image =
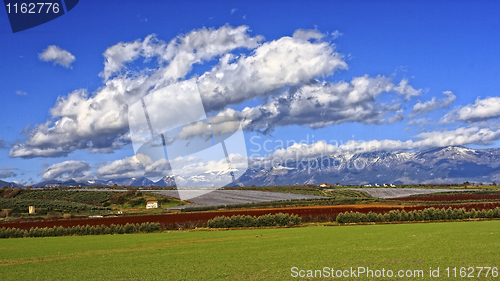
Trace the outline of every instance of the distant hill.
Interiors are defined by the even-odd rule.
[[[453,146],[417,152],[379,152],[330,156],[314,159],[313,161],[287,162],[286,166],[279,166],[263,169],[250,169],[239,179],[244,186],[254,185],[277,185],[334,183],[360,185],[365,184],[377,184],[381,185],[385,183],[398,184],[452,183],[462,183],[466,181],[480,183],[500,182],[500,149],[473,149],[457,146]]]
[[[24,186],[15,183],[9,182],[7,182],[0,180],[0,188],[1,188],[5,186],[12,188],[17,187],[22,187]]]
[[[156,182],[154,182],[144,177],[136,178],[120,178],[104,180],[76,180],[72,179],[64,181],[58,180],[51,180],[43,181],[39,183],[33,185],[33,187],[58,187],[62,186],[73,187],[82,187],[101,186],[101,187],[118,185],[116,186],[125,186],[142,187],[157,186],[164,187],[175,186],[175,182],[172,176],[168,176],[163,178]]]
[[[283,164],[268,168],[256,167],[250,167],[232,186],[238,185],[251,186],[281,185],[335,183],[356,185],[377,184],[381,185],[385,183],[396,184],[455,183],[460,184],[466,181],[480,183],[500,182],[500,148],[488,149],[471,149],[459,146],[449,146],[451,147],[438,148],[417,152],[377,152],[326,156],[306,161],[290,161]],[[53,180],[41,182],[33,186],[39,187],[76,186],[86,187],[91,186],[134,186],[138,187],[159,186],[163,187],[176,185],[173,176],[167,176],[155,182],[143,177],[139,178],[121,178],[102,180],[77,181],[73,180],[63,181]],[[186,179],[192,183],[199,183],[202,187],[206,180],[203,175]]]

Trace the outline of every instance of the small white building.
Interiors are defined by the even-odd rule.
[[[146,207],[148,209],[158,208],[158,201],[148,201]]]

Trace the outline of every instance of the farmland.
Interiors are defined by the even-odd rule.
[[[472,209],[481,210],[493,209],[500,206],[499,192],[495,190],[464,190],[459,193],[437,193],[430,195],[418,195],[407,197],[401,197],[389,200],[372,197],[362,192],[345,189],[325,190],[316,189],[323,195],[322,199],[316,196],[252,190],[220,190],[209,193],[210,196],[201,196],[193,204],[229,202],[235,205],[229,205],[190,207],[182,209],[182,213],[173,213],[169,210],[160,209],[146,211],[144,205],[146,200],[157,199],[162,201],[162,207],[174,206],[184,203],[176,199],[164,195],[170,195],[171,191],[160,191],[161,194],[131,190],[124,192],[51,190],[18,192],[14,198],[10,197],[15,190],[5,190],[4,194],[11,198],[0,198],[0,204],[9,207],[19,208],[22,202],[27,210],[28,203],[54,210],[47,213],[39,212],[38,217],[31,215],[21,214],[22,217],[0,221],[0,227],[27,229],[34,227],[52,227],[56,226],[71,227],[79,225],[104,225],[109,226],[113,224],[122,225],[129,223],[139,224],[149,222],[161,223],[164,229],[180,229],[200,227],[204,227],[207,221],[217,216],[249,215],[256,216],[281,213],[294,214],[300,216],[304,222],[318,222],[335,221],[337,215],[344,212],[377,213],[387,213],[392,210],[403,210],[407,211],[420,210],[431,207],[438,208],[463,208],[468,211]],[[84,215],[89,213],[89,207],[95,210],[102,207],[104,214],[112,214],[118,210],[126,210],[125,214],[101,218],[88,218]],[[272,201],[264,202],[275,198],[292,198],[296,196],[315,197],[308,199]],[[76,204],[82,204],[85,208],[65,210],[67,204],[71,207]],[[60,209],[64,211],[70,211],[71,217],[61,218]],[[261,200],[250,204],[234,204],[245,200]],[[300,189],[311,190],[307,186],[296,189]],[[41,202],[31,203],[33,199]],[[291,187],[282,189],[289,191]]]
[[[199,231],[144,234],[12,239],[0,239],[0,273],[3,280],[199,280],[267,280],[271,279],[291,280],[291,268],[320,270],[324,267],[347,270],[351,267],[367,267],[371,269],[412,270],[424,269],[425,278],[398,278],[398,280],[454,280],[458,278],[443,278],[446,267],[500,267],[500,257],[497,253],[500,246],[500,220],[441,223],[427,223],[326,227],[273,228],[224,231]],[[435,268],[440,267],[440,278],[429,278],[429,267]],[[499,280],[493,277],[485,278],[484,271],[478,280]]]
[[[0,202],[1,218],[10,216],[10,219],[25,219],[56,218],[85,217],[91,214],[111,214],[119,211],[131,213],[145,213],[146,202],[151,200],[158,201],[164,207],[171,207],[186,204],[178,199],[158,194],[150,193],[145,193],[135,190],[130,190],[121,192],[105,191],[85,191],[58,189],[40,190],[34,190],[18,188],[12,189],[6,187],[0,190]],[[28,206],[36,206],[36,214],[28,214]]]
[[[344,189],[329,190],[298,188],[293,196],[308,193],[311,199],[273,202],[258,201],[252,204],[212,206],[212,211],[202,211],[191,207],[191,212],[175,213],[144,213],[140,215],[97,218],[35,219],[6,221],[0,222],[0,227],[14,227],[25,230],[35,227],[107,226],[155,222],[163,229],[162,233],[6,239],[0,239],[0,273],[3,280],[33,279],[38,280],[100,280],[107,279],[130,280],[188,280],[291,279],[291,268],[295,267],[299,270],[321,270],[325,267],[340,269],[355,267],[398,270],[424,270],[426,274],[418,280],[438,280],[429,278],[428,269],[440,267],[442,277],[445,267],[500,266],[500,258],[496,253],[499,248],[500,220],[480,221],[469,220],[460,222],[383,224],[350,226],[334,226],[338,214],[352,211],[367,214],[371,212],[391,214],[396,210],[415,211],[430,207],[440,208],[488,210],[500,206],[499,194],[496,190],[480,191],[469,190],[458,193],[439,193],[396,198],[392,200],[374,198],[362,192]],[[68,204],[79,204],[104,208],[144,210],[144,201],[156,198],[172,205],[184,203],[166,195],[134,190],[124,192],[48,190],[42,191],[24,191],[4,190],[4,201],[11,202],[35,200]],[[278,213],[298,215],[307,227],[224,230],[212,231],[205,228],[207,221],[219,216],[247,215],[258,216]],[[223,200],[241,200],[241,193],[250,192],[249,197],[258,199],[258,194],[265,193],[271,198],[274,193],[261,190],[221,190]],[[498,280],[498,278],[485,278],[484,273],[479,280]],[[417,280],[413,278],[397,278],[401,280]],[[286,197],[285,189],[278,191]],[[312,192],[324,198],[314,197]]]
[[[429,201],[434,202],[438,202],[461,201],[483,201],[496,200],[500,200],[500,193],[496,192],[495,193],[487,192],[481,192],[471,193],[467,192],[467,193],[464,192],[460,194],[452,194],[448,193],[428,195],[410,196],[406,197],[394,198],[388,199],[395,201],[418,201],[425,202]]]

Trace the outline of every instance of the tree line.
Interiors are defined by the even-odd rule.
[[[279,226],[290,226],[297,225],[301,223],[301,218],[297,215],[293,215],[287,214],[280,213],[273,215],[269,214],[256,217],[257,216],[243,215],[237,215],[229,217],[223,216],[216,217],[212,219],[207,222],[207,228],[225,228],[248,227],[256,227]]]
[[[73,236],[74,235],[82,236],[89,235],[121,234],[146,233],[158,232],[158,231],[162,230],[160,223],[148,223],[134,224],[128,223],[124,225],[117,225],[113,224],[109,226],[103,225],[89,226],[91,225],[69,227],[65,228],[61,226],[38,228],[38,227],[27,230],[16,228],[0,228],[0,238],[16,238],[39,237]]]
[[[450,206],[447,210],[446,208],[438,209],[433,207],[422,210],[416,210],[407,212],[404,210],[392,210],[384,214],[371,212],[367,213],[351,212],[339,213],[336,218],[336,223],[351,223],[374,222],[391,222],[414,221],[426,221],[447,220],[451,220],[491,218],[500,218],[500,208],[477,210],[473,209],[467,212],[465,208],[460,208],[452,209]]]

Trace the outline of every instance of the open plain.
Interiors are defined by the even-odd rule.
[[[373,270],[412,271],[423,270],[424,276],[420,278],[404,277],[396,280],[460,280],[446,275],[446,268],[462,268],[474,267],[474,280],[498,280],[498,274],[495,278],[490,270],[488,278],[484,269],[480,274],[476,267],[500,267],[500,258],[498,251],[500,244],[500,220],[486,221],[368,225],[359,226],[276,228],[221,231],[181,231],[145,234],[82,236],[12,239],[0,239],[0,276],[3,281],[18,280],[294,280],[291,269],[295,267],[299,270],[322,270],[326,267],[336,270],[362,267]],[[440,278],[429,277],[429,268],[440,270]],[[341,280],[375,280],[366,276],[352,277]],[[318,275],[310,280],[320,279]]]

